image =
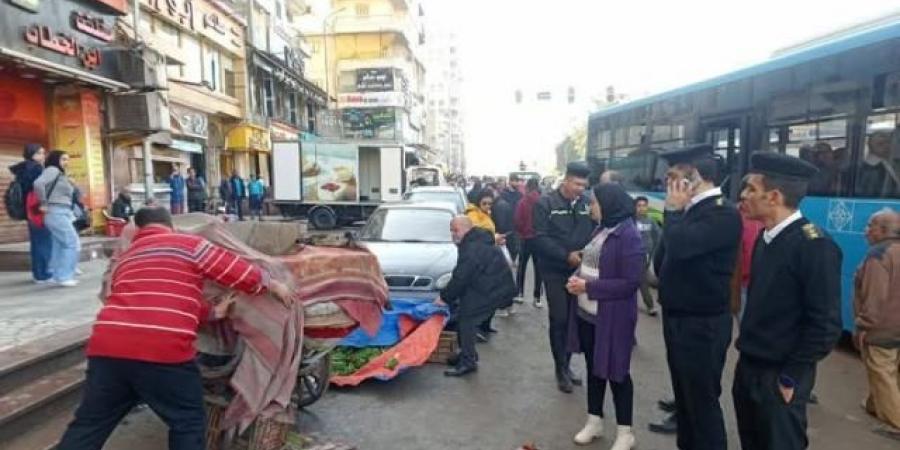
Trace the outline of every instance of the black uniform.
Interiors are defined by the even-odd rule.
[[[829,353],[840,336],[840,272],[842,253],[833,240],[812,223],[802,218],[786,226],[768,245],[760,234],[754,248],[746,309],[740,327],[740,336],[737,343],[740,356],[735,375],[733,394],[741,442],[743,450],[772,449],[804,449],[808,447],[806,408],[815,380],[817,362]],[[786,405],[778,389],[779,383],[795,389],[793,401]]]
[[[536,237],[531,241],[534,247],[536,265],[544,283],[548,304],[550,342],[557,374],[564,369],[568,373],[570,355],[566,351],[566,346],[569,312],[569,305],[574,303],[575,298],[567,292],[565,285],[575,269],[569,266],[567,259],[572,251],[581,251],[590,241],[595,225],[590,215],[589,207],[583,196],[573,201],[566,199],[558,189],[541,197],[535,205],[533,211],[533,225]]]
[[[675,398],[678,427],[677,447],[684,450],[726,449],[727,443],[723,416],[719,400],[721,389],[721,377],[732,332],[732,318],[730,312],[730,286],[741,238],[741,220],[738,211],[719,194],[707,198],[683,211],[666,211],[662,239],[654,260],[659,280],[659,301],[663,309],[663,323],[668,362]]]

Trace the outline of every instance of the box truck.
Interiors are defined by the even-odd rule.
[[[366,219],[381,203],[402,200],[405,174],[405,148],[401,145],[379,145],[360,141],[330,140],[305,141],[273,141],[273,192],[274,202],[286,217],[306,217],[315,229],[331,229]]]

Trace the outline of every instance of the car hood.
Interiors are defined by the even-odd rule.
[[[391,275],[412,275],[438,277],[453,270],[455,266],[457,257],[457,249],[454,243],[411,243],[389,242],[360,242],[367,248],[375,254],[384,273]]]

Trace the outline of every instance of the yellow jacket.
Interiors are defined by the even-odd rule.
[[[465,214],[472,221],[474,226],[488,230],[492,235],[496,233],[496,228],[491,216],[483,212],[477,205],[469,204],[466,209]]]

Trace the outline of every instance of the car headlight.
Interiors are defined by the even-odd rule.
[[[439,277],[435,283],[435,287],[438,289],[444,289],[448,285],[452,278],[452,274],[450,272]]]

